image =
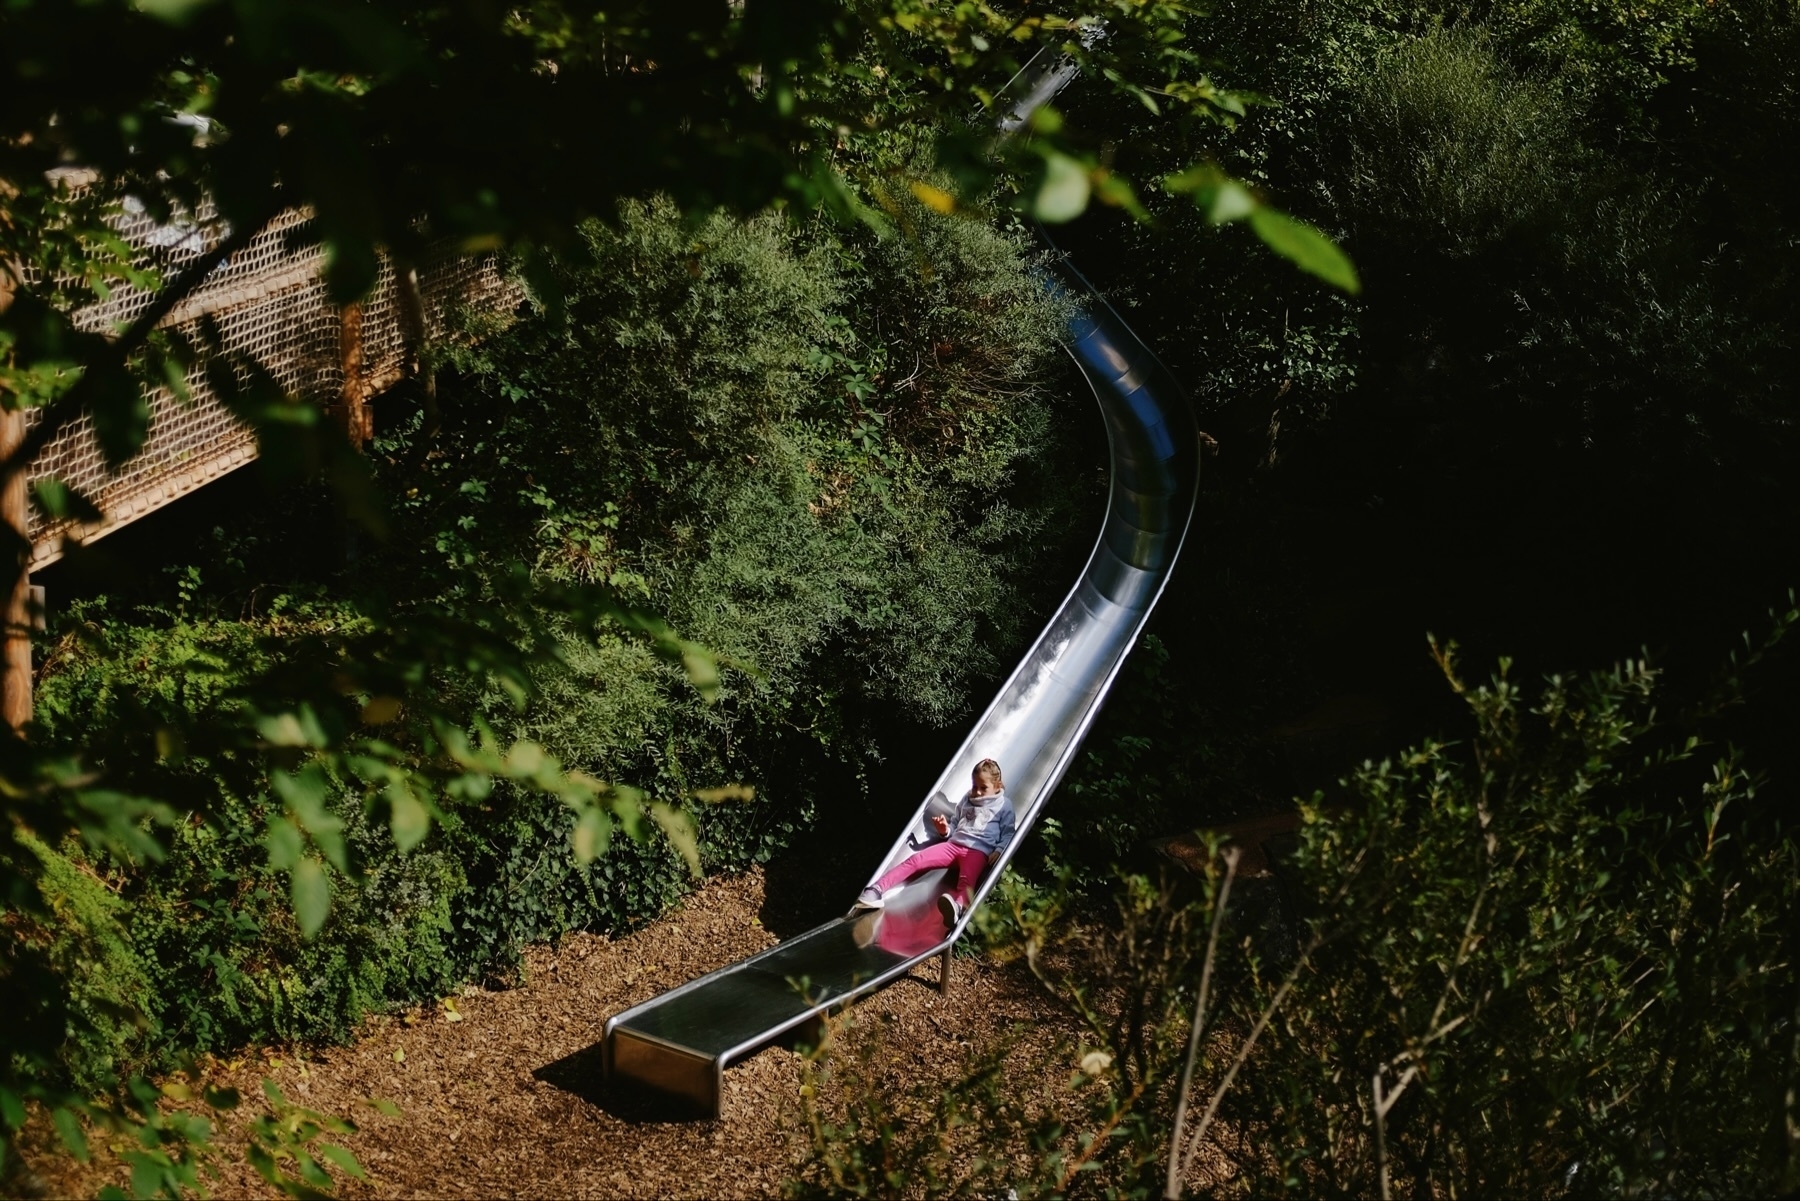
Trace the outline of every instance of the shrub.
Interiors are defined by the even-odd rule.
[[[1472,723],[1467,743],[1427,742],[1353,773],[1339,796],[1307,805],[1297,853],[1280,871],[1286,917],[1275,917],[1220,863],[1199,900],[1141,878],[1124,878],[1110,912],[1082,911],[1059,886],[1030,888],[1008,878],[982,922],[998,950],[1010,946],[1070,1012],[1075,1033],[1047,1061],[1080,1064],[1064,1095],[1038,1100],[1016,1095],[1006,1081],[1034,1075],[1017,1062],[981,1061],[954,1083],[921,1083],[918,1096],[870,1093],[864,1069],[824,1048],[813,1063],[845,1080],[843,1109],[812,1109],[814,1146],[802,1187],[837,1195],[868,1195],[927,1181],[933,1191],[981,1191],[1004,1183],[1022,1196],[1061,1195],[1086,1171],[1086,1190],[1130,1197],[1176,1190],[1241,1195],[1773,1195],[1792,1190],[1800,1172],[1792,1109],[1800,1068],[1792,1053],[1800,993],[1793,946],[1800,919],[1800,854],[1737,752],[1701,757],[1703,714],[1670,724],[1657,719],[1658,675],[1640,661],[1577,678],[1550,677],[1531,698],[1502,671],[1485,687],[1464,685],[1447,651],[1440,660]]]
[[[1800,1155],[1786,1111],[1800,1069],[1791,1058],[1800,864],[1790,831],[1771,821],[1742,753],[1703,758],[1693,719],[1673,727],[1656,719],[1657,674],[1641,661],[1571,680],[1552,676],[1532,698],[1501,671],[1488,686],[1465,686],[1445,651],[1443,669],[1473,718],[1467,746],[1432,741],[1354,773],[1342,809],[1310,808],[1294,867],[1296,899],[1309,931],[1292,967],[1265,962],[1253,950],[1237,960],[1200,1096],[1220,1094],[1221,1149],[1252,1191],[1391,1193],[1395,1188],[1485,1196],[1575,1192],[1759,1195],[1793,1187]],[[1235,1086],[1222,1074],[1241,1059]]]
[[[1518,75],[1498,59],[1491,39],[1475,29],[1433,31],[1390,47],[1354,81],[1337,121],[1344,143],[1342,165],[1337,169],[1340,210],[1353,226],[1379,234],[1375,245],[1384,249],[1419,241],[1453,257],[1466,257],[1506,238],[1514,230],[1559,219],[1582,163],[1581,134],[1575,116],[1553,83]]]
[[[1061,534],[1055,513],[1089,498],[1084,479],[1036,469],[1059,453],[1049,372],[1062,310],[1037,284],[1018,234],[922,217],[913,242],[893,245],[765,218],[687,223],[661,204],[626,206],[616,223],[585,228],[586,256],[558,261],[564,307],[532,310],[478,342],[442,348],[442,429],[430,438],[416,421],[378,442],[378,473],[395,494],[394,538],[343,567],[291,553],[319,524],[318,506],[303,501],[226,522],[206,550],[208,566],[170,572],[160,596],[77,605],[49,657],[37,705],[43,732],[194,803],[217,820],[177,822],[164,863],[104,870],[125,901],[103,912],[126,931],[101,944],[66,903],[43,928],[47,970],[90,978],[89,960],[103,951],[118,968],[97,976],[160,1033],[150,1041],[105,1018],[106,993],[92,993],[98,1024],[69,1045],[70,1070],[85,1080],[119,1062],[145,1068],[183,1050],[222,1050],[253,1040],[345,1039],[366,1012],[439,997],[465,979],[508,976],[524,946],[579,929],[620,930],[663,913],[689,885],[689,867],[668,841],[619,839],[585,865],[570,846],[575,814],[559,800],[509,783],[438,799],[440,818],[420,845],[402,852],[386,828],[387,803],[348,780],[324,780],[318,820],[346,850],[323,931],[304,938],[265,838],[288,813],[262,756],[233,745],[184,746],[171,732],[238,714],[242,684],[322,637],[367,626],[366,607],[445,613],[548,633],[523,708],[499,690],[465,700],[507,739],[528,738],[569,768],[631,786],[693,819],[699,863],[722,872],[764,861],[807,825],[824,795],[853,805],[854,773],[880,755],[874,716],[898,703],[931,722],[959,716],[980,673],[997,671],[1031,628],[1031,606],[1061,581],[1037,581],[1028,568]],[[657,609],[729,665],[710,703],[679,669],[627,633],[536,610],[521,577],[547,587],[596,584]],[[85,863],[45,849],[74,902],[101,904]],[[737,798],[708,805],[697,798],[722,784]]]

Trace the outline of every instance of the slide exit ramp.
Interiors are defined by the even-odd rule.
[[[1167,370],[1080,274],[1064,269],[1066,288],[1077,309],[1063,343],[1086,378],[1103,414],[1110,447],[1111,491],[1099,538],[1078,581],[945,769],[870,880],[928,841],[927,815],[966,792],[974,764],[987,757],[1001,763],[1018,832],[976,889],[968,913],[988,894],[1070,764],[1173,570],[1196,505],[1200,442],[1191,409]],[[852,913],[615,1015],[606,1023],[604,1063],[610,1080],[629,1080],[706,1115],[719,1116],[725,1067],[862,994],[878,989],[933,956],[942,956],[943,985],[949,985],[949,954],[969,918],[947,930],[937,908],[944,872],[915,877],[879,911]],[[1053,96],[1073,71],[1054,61],[1037,71],[1028,66],[1022,98],[1000,121],[1005,133],[1021,124],[1021,113]]]

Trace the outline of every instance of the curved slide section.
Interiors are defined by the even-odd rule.
[[[870,880],[928,841],[928,814],[965,791],[974,764],[987,757],[1001,763],[1018,830],[973,894],[969,913],[985,898],[1067,769],[1172,572],[1196,505],[1200,444],[1194,418],[1179,388],[1157,359],[1084,279],[1068,269],[1065,284],[1077,310],[1063,343],[1092,388],[1107,425],[1111,468],[1110,497],[1098,540],[1080,578],[946,768]],[[725,1067],[856,997],[879,988],[932,956],[942,956],[943,985],[949,987],[950,951],[969,918],[947,930],[937,907],[942,871],[913,878],[881,911],[850,914],[613,1016],[605,1027],[605,1064],[609,1078],[632,1081],[713,1117],[720,1113]],[[1009,133],[1073,76],[1073,68],[1054,61],[1023,73],[1022,97],[999,123]]]

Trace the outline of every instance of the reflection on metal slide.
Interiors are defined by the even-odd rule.
[[[1105,419],[1111,454],[1110,498],[1099,539],[1079,580],[946,768],[875,873],[876,877],[932,838],[927,817],[967,789],[972,769],[983,758],[1000,762],[1018,831],[982,879],[960,921],[948,929],[936,902],[945,889],[942,870],[914,877],[879,910],[850,914],[613,1016],[605,1026],[605,1071],[712,1117],[720,1114],[724,1068],[861,994],[872,992],[932,956],[942,956],[942,985],[948,989],[951,949],[1067,769],[1171,574],[1196,504],[1199,438],[1191,411],[1175,381],[1104,300],[1076,273],[1068,271],[1065,282],[1077,308],[1064,344],[1089,382]],[[1027,67],[1010,91],[1019,97],[998,123],[1009,134],[1073,77],[1073,66],[1052,59]]]

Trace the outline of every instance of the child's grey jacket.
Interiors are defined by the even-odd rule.
[[[949,842],[993,854],[1010,841],[1016,829],[1016,817],[1003,789],[991,797],[977,799],[967,792],[951,814]]]

